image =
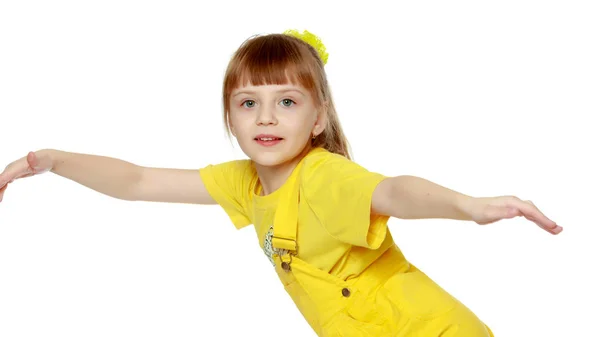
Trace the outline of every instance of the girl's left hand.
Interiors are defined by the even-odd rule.
[[[522,216],[533,222],[541,228],[554,235],[559,234],[564,229],[553,221],[549,219],[529,200],[524,201],[514,196],[502,196],[500,197],[476,197],[471,200],[469,211],[471,218],[477,223],[481,225],[489,224],[504,219],[509,219],[518,216]]]

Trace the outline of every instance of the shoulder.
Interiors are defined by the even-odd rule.
[[[233,160],[215,164],[210,164],[200,169],[199,173],[206,187],[214,194],[225,194],[239,200],[245,199],[249,198],[249,194],[257,180],[257,176],[255,168],[251,160],[244,159]]]
[[[210,164],[200,169],[199,173],[208,192],[211,196],[225,211],[238,229],[251,224],[250,215],[249,202],[256,179],[256,175],[254,167],[250,160],[233,160],[216,164]]]
[[[256,173],[254,167],[251,160],[247,159],[238,159],[219,163],[215,164],[210,164],[200,169],[200,173],[204,176],[214,175],[229,176],[232,178],[237,177],[253,177]]]
[[[326,149],[315,149],[308,154],[304,160],[302,168],[302,175],[306,178],[313,178],[325,174],[342,170],[346,170],[349,168],[358,166],[357,164],[345,157],[341,155],[327,151]]]
[[[350,181],[355,182],[360,180],[371,179],[377,180],[385,178],[383,175],[376,172],[373,172],[356,162],[341,155],[330,152],[324,149],[320,149],[312,152],[305,158],[301,173],[304,185],[309,184],[314,184],[320,181],[332,183],[338,183],[343,184]]]
[[[361,165],[343,156],[325,151],[319,151],[306,158],[302,172],[301,193],[310,210],[329,234],[344,242],[372,249],[378,247],[386,236],[386,225],[387,217],[372,217],[372,204],[376,189],[387,177],[382,174],[370,171]]]
[[[365,196],[369,198],[378,184],[387,178],[387,177],[380,173],[371,171],[359,164],[341,155],[330,152],[326,150],[318,150],[308,155],[305,160],[301,173],[301,183],[302,189],[306,196],[310,198],[312,202],[324,202],[329,199],[350,202],[350,199],[360,196]]]

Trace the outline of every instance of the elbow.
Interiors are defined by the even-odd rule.
[[[401,205],[400,198],[402,188],[399,185],[398,177],[391,177],[383,180],[377,185],[373,193],[372,202],[372,212],[381,215],[394,217],[398,218],[402,217],[400,205]]]
[[[136,166],[134,170],[132,170],[130,177],[127,179],[128,183],[123,185],[119,195],[115,196],[119,199],[127,201],[138,201],[143,200],[143,193],[145,181],[146,171],[143,166]]]

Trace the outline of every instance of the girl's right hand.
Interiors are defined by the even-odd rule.
[[[0,172],[0,203],[10,182],[11,184],[14,180],[44,173],[49,171],[53,168],[53,163],[52,159],[48,153],[42,150],[37,152],[29,152],[28,155],[9,164],[1,174]]]

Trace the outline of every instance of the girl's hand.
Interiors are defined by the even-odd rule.
[[[43,150],[36,152],[29,152],[28,155],[9,164],[1,174],[0,172],[0,202],[1,202],[9,183],[12,183],[16,179],[28,177],[46,172],[51,170],[53,166],[53,162],[50,156]]]
[[[473,198],[471,201],[469,214],[473,220],[480,225],[484,225],[496,222],[502,219],[509,219],[518,216],[522,216],[533,222],[541,228],[552,234],[559,234],[564,229],[553,221],[549,219],[529,200],[525,201],[513,196],[502,196],[500,197],[485,197]]]

